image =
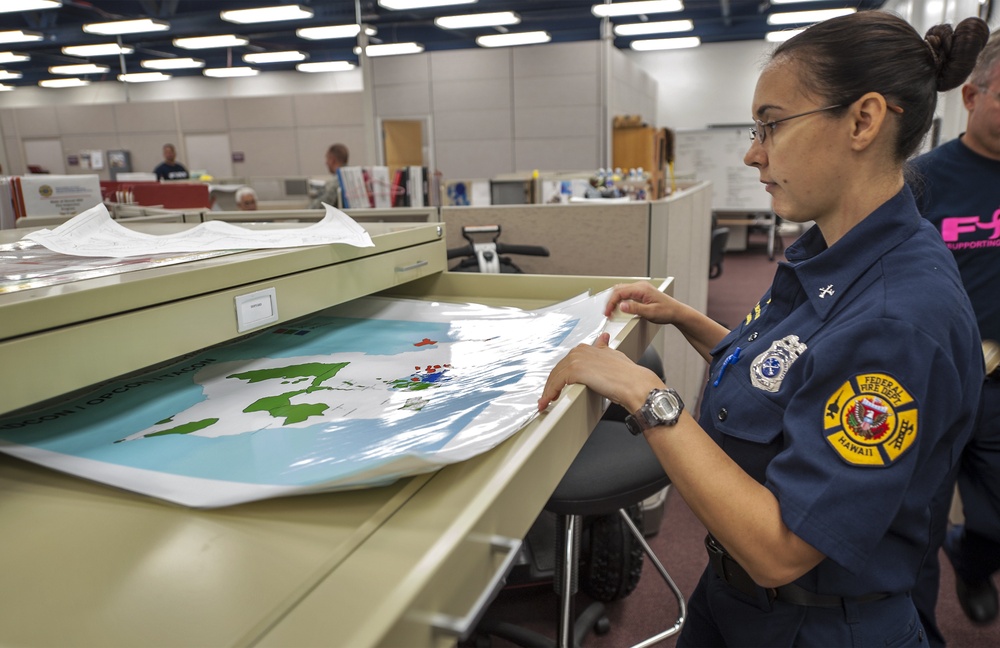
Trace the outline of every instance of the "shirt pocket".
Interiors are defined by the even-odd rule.
[[[765,468],[784,446],[783,423],[784,407],[751,385],[748,379],[731,380],[724,391],[714,395],[711,400],[715,427],[719,435],[719,443],[723,450],[760,483],[764,483]]]

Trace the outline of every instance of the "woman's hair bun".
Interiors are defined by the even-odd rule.
[[[928,30],[924,39],[932,57],[937,73],[937,91],[946,91],[957,87],[963,83],[972,71],[979,53],[985,45],[989,36],[989,26],[980,18],[965,18],[954,29],[949,25],[937,25]]]

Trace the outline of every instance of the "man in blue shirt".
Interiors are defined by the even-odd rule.
[[[913,182],[923,216],[934,223],[958,263],[963,283],[969,295],[983,340],[1000,341],[1000,301],[996,297],[1000,279],[1000,33],[993,33],[961,93],[969,114],[966,132],[913,161],[918,175]],[[998,592],[991,576],[1000,568],[1000,370],[992,369],[983,387],[979,422],[961,461],[958,482],[966,524],[950,529],[945,544],[946,553],[955,570],[957,595],[963,611],[975,623],[990,623],[998,617]]]
[[[187,179],[189,176],[187,169],[182,165],[176,161],[176,150],[173,144],[165,144],[163,147],[163,153],[164,161],[153,170],[159,180],[174,180]]]

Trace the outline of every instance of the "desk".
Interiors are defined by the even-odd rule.
[[[9,457],[0,458],[0,509],[5,517],[0,553],[0,645],[151,646],[436,645],[454,643],[454,637],[434,628],[440,620],[470,615],[470,604],[488,587],[505,555],[496,552],[497,538],[522,538],[603,412],[602,399],[574,385],[553,412],[541,417],[489,452],[432,473],[404,479],[386,487],[264,501],[216,510],[186,509],[44,469]],[[0,368],[4,383],[0,412],[62,394],[105,378],[237,336],[232,296],[276,285],[283,320],[369,293],[535,307],[620,282],[619,277],[550,277],[446,273],[443,232],[435,224],[370,224],[376,247],[360,249],[342,245],[250,252],[147,271],[0,296]],[[632,320],[618,336],[621,350],[637,358],[658,327]],[[428,263],[408,271],[417,259]]]
[[[742,213],[743,217],[737,217],[735,212],[722,212],[716,211],[716,226],[721,227],[742,227],[746,228],[753,227],[766,227],[768,235],[767,250],[769,260],[774,260],[774,253],[777,228],[777,217],[773,212],[761,213]]]

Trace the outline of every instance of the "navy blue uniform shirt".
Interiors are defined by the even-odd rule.
[[[829,248],[815,226],[785,251],[788,262],[779,262],[771,288],[751,314],[716,347],[700,411],[700,424],[728,454],[779,499],[782,518],[790,530],[828,557],[796,582],[810,591],[850,597],[877,592],[905,592],[912,589],[928,546],[930,499],[956,461],[970,434],[983,375],[982,354],[975,319],[952,256],[933,227],[920,216],[907,186]],[[739,347],[739,356],[714,387],[723,363]]]

